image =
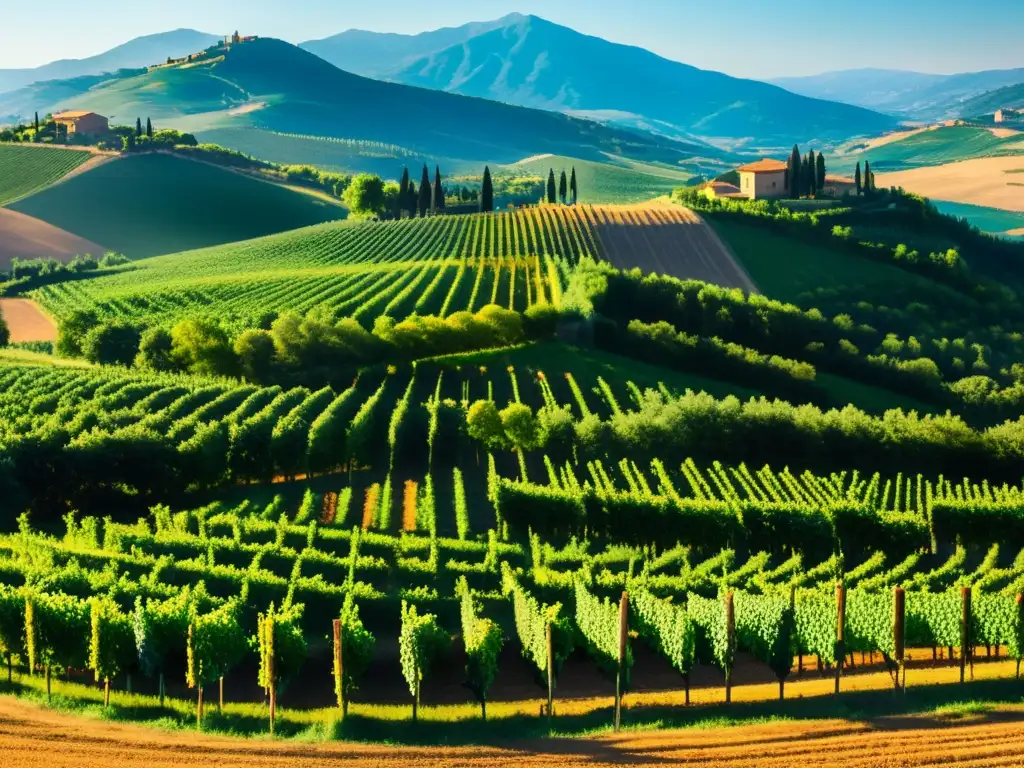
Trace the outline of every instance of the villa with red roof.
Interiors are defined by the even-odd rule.
[[[743,166],[738,169],[740,180],[740,191],[744,197],[751,199],[765,199],[786,197],[788,189],[787,179],[788,173],[788,164],[772,159],[763,159]]]

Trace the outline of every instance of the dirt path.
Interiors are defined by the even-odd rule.
[[[757,287],[716,232],[694,211],[674,204],[655,202],[628,206],[592,206],[592,213],[601,246],[601,256],[618,268],[627,269],[638,267],[646,272],[655,272],[684,279],[695,279],[727,287],[737,287],[749,292],[757,292]]]
[[[877,175],[877,185],[881,187],[896,186],[933,199],[950,201],[1008,210],[1024,212],[1024,189],[1013,184],[1024,179],[1021,174],[1012,172],[1024,169],[1024,155],[976,159],[936,166],[882,174]]]
[[[11,258],[51,258],[66,261],[75,255],[89,253],[97,257],[106,252],[106,248],[39,219],[5,208],[0,208],[0,270],[8,270]]]
[[[1020,765],[1024,742],[1024,712],[1015,707],[958,720],[929,717],[881,718],[855,722],[828,720],[757,725],[722,729],[699,729],[625,733],[588,739],[557,739],[516,742],[496,747],[401,747],[377,744],[274,742],[166,731],[60,714],[7,697],[0,699],[0,764],[25,768],[168,768],[181,766],[324,768],[331,766],[468,766],[472,768],[503,768],[511,762],[526,766],[594,766],[657,764],[688,766],[889,766],[983,766]]]
[[[4,318],[11,333],[10,342],[33,341],[57,341],[57,327],[51,318],[47,315],[32,301],[28,299],[8,298],[0,298],[0,313]]]

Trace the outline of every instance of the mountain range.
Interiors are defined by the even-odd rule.
[[[793,92],[810,97],[835,100],[891,114],[905,119],[932,120],[960,117],[971,117],[980,114],[970,102],[980,96],[1006,87],[1024,84],[1024,68],[943,75],[928,74],[910,71],[875,69],[859,69],[829,72],[818,75],[773,79],[773,83]]]
[[[337,66],[369,76],[381,77],[400,83],[531,107],[565,112],[681,137],[707,137],[789,145],[795,141],[838,139],[881,132],[897,125],[891,117],[850,105],[803,97],[766,83],[741,79],[669,60],[641,48],[613,43],[531,16],[513,15],[496,21],[408,36],[350,32],[301,45]]]
[[[60,60],[35,68],[13,69],[0,69],[0,94],[39,82],[61,80],[115,72],[122,69],[137,69],[163,61],[168,57],[177,57],[200,51],[223,37],[190,29],[179,29],[172,31],[139,37],[90,58]]]

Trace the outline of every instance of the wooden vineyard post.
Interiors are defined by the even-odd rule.
[[[104,709],[109,708],[110,698],[110,682],[109,677],[104,677]]]
[[[223,711],[224,701],[224,679],[222,675],[219,679],[219,688],[218,709],[218,713],[221,713]]]
[[[275,730],[276,708],[276,685],[274,655],[272,652],[267,655],[267,676],[268,680],[270,731],[272,736]]]
[[[621,596],[619,618],[619,632],[618,665],[616,680],[615,712],[614,721],[614,731],[618,732],[620,728],[621,718],[622,677],[626,659],[626,645],[628,637],[628,594],[624,591]]]
[[[197,686],[197,728],[201,729],[202,725],[204,701],[203,700],[203,687],[200,682]]]
[[[158,684],[159,692],[160,708],[163,709],[165,702],[165,682],[164,673],[162,669],[160,670]]]
[[[733,591],[729,591],[726,595],[725,612],[728,654],[728,661],[725,671],[725,703],[731,703],[732,666],[733,666],[732,651],[735,647],[735,617]]]
[[[1024,593],[1021,593],[1016,596],[1016,600],[1018,624],[1018,630],[1019,636],[1024,636]],[[1018,681],[1020,680],[1020,674],[1021,660],[1018,655],[1016,662],[1016,674],[1015,676]],[[1020,650],[1018,647],[1018,654],[1020,654]]]
[[[554,661],[553,644],[553,628],[552,624],[549,620],[546,625],[546,659],[547,681],[547,714],[550,727],[550,721],[553,716],[553,696],[554,674],[553,665]]]
[[[45,667],[45,678],[47,697],[47,702],[50,703],[51,699],[51,667],[48,663]]]
[[[334,668],[334,672],[337,688],[337,698],[339,709],[341,709],[343,718],[344,718],[347,708],[344,696],[341,623],[340,619],[333,619]]]
[[[970,651],[971,593],[970,587],[963,587],[962,592],[961,646],[960,651],[960,684],[965,683],[965,678],[966,665],[968,662],[968,655]]]
[[[845,587],[843,583],[839,582],[836,587],[837,629],[835,655],[835,672],[834,691],[837,695],[840,691],[840,680],[845,659],[845,618],[846,598]]]
[[[901,676],[905,674],[905,590],[901,587],[894,587],[894,613],[893,620],[894,646],[896,665],[895,690],[901,690]]]

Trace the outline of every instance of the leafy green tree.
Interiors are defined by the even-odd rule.
[[[95,596],[90,600],[91,623],[89,666],[94,672],[97,682],[104,681],[104,706],[109,706],[109,687],[110,678],[130,669],[136,658],[135,639],[131,614],[123,613],[113,598]]]
[[[791,198],[798,199],[801,195],[802,184],[801,177],[801,170],[802,164],[800,151],[798,145],[794,145],[789,161],[788,177],[790,188],[789,192]]]
[[[571,198],[571,204],[576,205],[578,197],[578,191],[575,167],[572,167],[569,187]]]
[[[367,218],[382,215],[385,209],[384,183],[380,177],[372,174],[358,174],[352,180],[349,186],[342,195],[342,199],[349,209],[352,216],[357,219]]]
[[[169,331],[159,327],[152,327],[143,332],[133,364],[138,368],[160,372],[170,372],[175,370],[175,363],[172,356],[172,339]]]
[[[141,336],[138,329],[120,320],[115,320],[97,325],[88,332],[82,342],[82,352],[84,357],[91,362],[107,365],[131,365],[139,349]]]
[[[445,207],[445,196],[439,166],[435,166],[435,173],[432,198],[432,210],[437,211],[443,211]]]
[[[557,198],[555,177],[553,169],[549,169],[549,174],[546,187],[547,201],[550,204],[555,204]]]
[[[521,403],[512,403],[500,412],[500,418],[504,432],[508,440],[517,451],[524,452],[532,450],[540,446],[540,432],[537,420],[530,407]]]
[[[237,372],[238,362],[226,333],[222,327],[214,320],[209,318],[184,319],[171,329],[172,349],[172,358],[178,368],[202,375],[232,375]]]
[[[132,134],[129,134],[122,137],[122,152],[129,153],[135,150],[136,144],[136,136]]]
[[[567,187],[567,177],[563,168],[560,175],[558,195],[561,204],[565,205],[567,201],[567,196],[568,192]]]
[[[78,357],[82,355],[82,345],[87,334],[91,329],[99,324],[98,316],[92,310],[75,310],[63,318],[60,323],[56,348],[57,353],[62,356],[71,357]]]
[[[432,191],[428,168],[425,163],[422,169],[418,198],[418,209],[420,217],[425,217],[431,208],[432,195]]]
[[[399,639],[400,658],[403,674],[413,698],[413,721],[417,720],[422,682],[438,659],[450,645],[450,637],[442,630],[433,614],[419,614],[414,605],[408,605],[403,599],[401,607],[401,627]]]
[[[202,688],[222,678],[245,657],[247,649],[246,637],[240,625],[238,615],[240,608],[238,597],[208,613],[200,613],[196,605],[192,604],[189,609],[186,657],[186,682],[189,688],[199,688],[198,721],[202,722]]]
[[[487,692],[497,675],[498,661],[504,639],[500,626],[490,619],[479,616],[472,594],[467,583],[466,576],[462,574],[456,586],[456,593],[460,598],[460,611],[463,642],[466,654],[466,685],[474,694],[481,705],[482,719],[486,720],[486,708]]]
[[[247,381],[255,383],[265,383],[269,380],[274,369],[275,355],[274,337],[269,331],[252,329],[243,332],[235,341],[233,346],[234,352],[238,359],[242,375]]]
[[[506,444],[505,431],[500,413],[492,400],[478,400],[471,405],[467,413],[467,432],[470,437],[479,441],[488,449],[497,449],[504,448]]]
[[[0,312],[0,348],[5,347],[10,343],[10,331],[5,319]]]
[[[480,197],[480,212],[490,212],[494,210],[493,184],[491,174],[488,167],[485,166],[482,182]]]
[[[862,194],[862,185],[861,166],[859,160],[856,165],[855,176],[855,181],[856,193],[858,196]]]

